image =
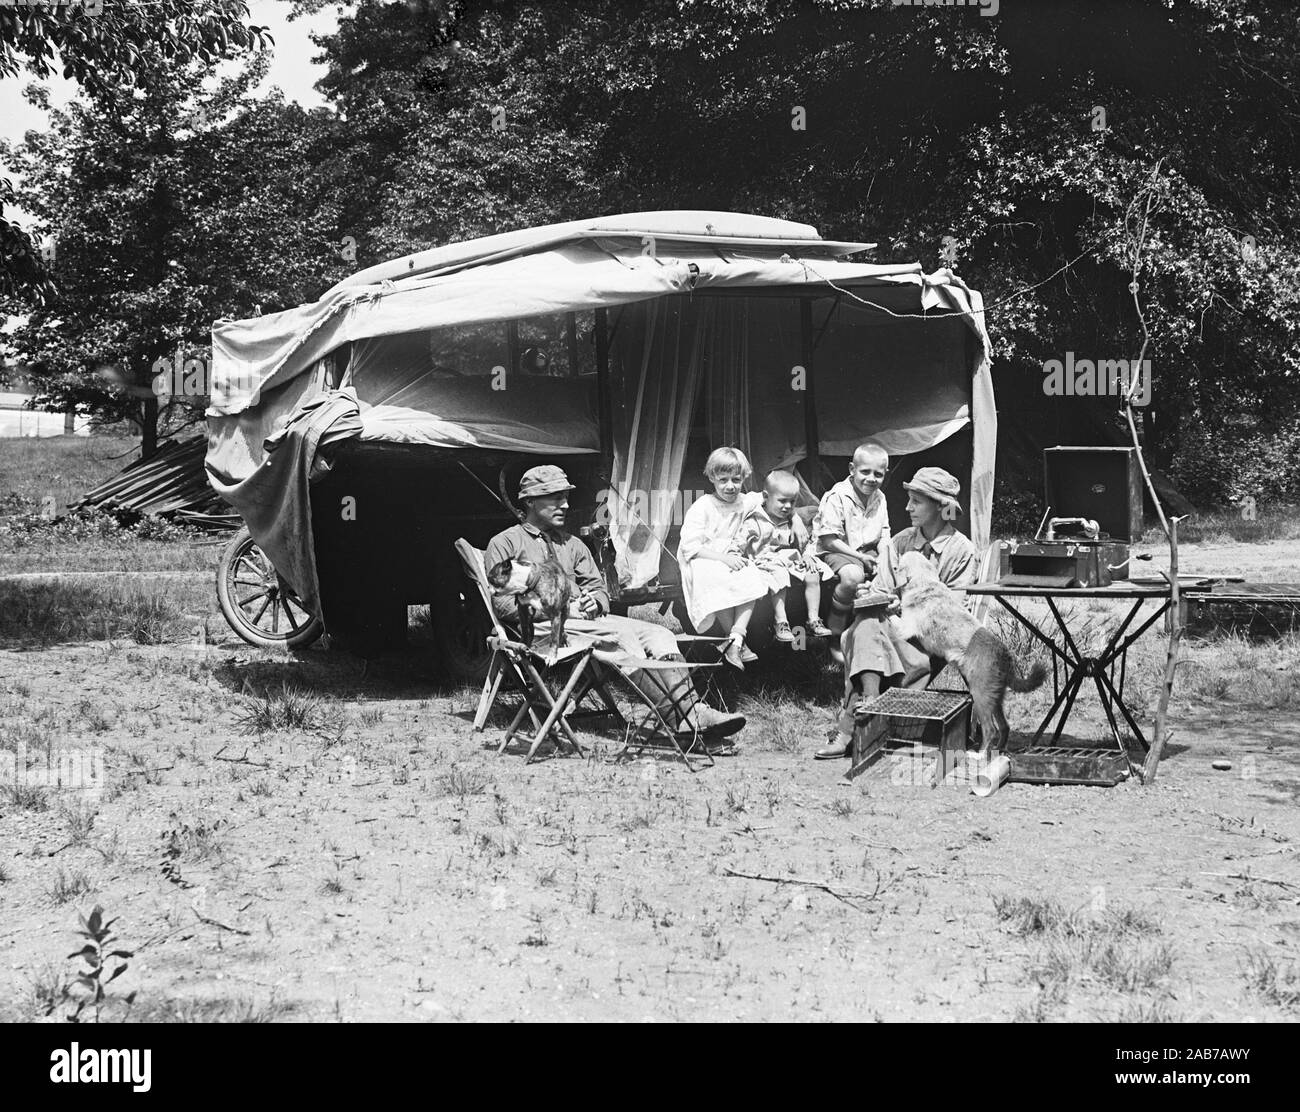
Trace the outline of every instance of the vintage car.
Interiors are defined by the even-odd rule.
[[[701,469],[712,446],[739,445],[755,464],[755,480],[774,467],[796,470],[809,503],[844,474],[853,448],[866,438],[880,442],[895,459],[886,489],[897,526],[905,525],[901,484],[920,465],[937,462],[962,477],[969,531],[978,546],[988,543],[997,427],[982,299],[947,269],[926,275],[919,265],[855,261],[875,245],[822,240],[813,226],[728,212],[672,211],[627,214],[529,229],[428,250],[360,271],[307,305],[267,316],[215,324],[206,467],[210,482],[247,524],[222,561],[218,594],[234,630],[254,644],[302,646],[327,629],[333,642],[368,655],[404,638],[409,606],[426,603],[447,667],[470,676],[486,666],[486,619],[451,546],[462,535],[478,546],[515,520],[514,498],[522,471],[541,462],[559,463],[577,486],[569,521],[596,553],[617,609],[654,602],[665,608],[681,599],[675,549],[682,513],[708,486]]]

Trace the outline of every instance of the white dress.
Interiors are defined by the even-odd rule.
[[[685,514],[679,540],[678,553],[685,604],[692,624],[699,633],[707,631],[715,622],[718,612],[763,598],[769,591],[759,570],[751,564],[735,572],[719,561],[696,558],[699,552],[706,549],[725,553],[737,537],[746,514],[763,500],[758,492],[741,493],[733,503],[724,503],[713,494],[705,495],[694,502]]]

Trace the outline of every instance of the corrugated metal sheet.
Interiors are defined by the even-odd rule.
[[[189,511],[198,516],[192,523],[207,527],[229,527],[231,523],[238,526],[238,519],[209,486],[204,465],[207,442],[206,437],[198,436],[182,441],[165,442],[151,460],[132,462],[116,476],[88,492],[69,508],[94,507],[163,516]]]

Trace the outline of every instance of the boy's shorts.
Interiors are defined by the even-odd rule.
[[[824,552],[818,554],[819,558],[825,562],[837,575],[844,566],[852,564],[860,568],[864,567],[862,562],[854,559],[844,554],[836,552]]]

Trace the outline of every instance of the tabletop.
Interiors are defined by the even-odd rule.
[[[1103,587],[1060,588],[989,583],[969,586],[965,588],[967,595],[984,595],[1014,597],[1111,599],[1167,598],[1170,594],[1169,584],[1157,585],[1135,584],[1125,581],[1118,581]]]

